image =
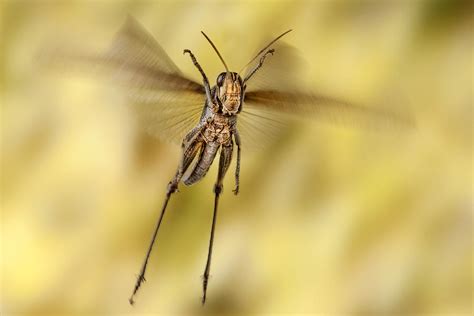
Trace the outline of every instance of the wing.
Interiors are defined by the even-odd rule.
[[[147,31],[135,20],[129,17],[124,25],[118,33],[109,49],[101,58],[101,62],[109,66],[113,70],[112,74],[114,79],[123,86],[133,108],[139,119],[140,126],[148,132],[167,141],[181,142],[186,133],[198,122],[205,100],[204,87],[200,84],[185,77],[161,47]]]
[[[252,99],[252,95],[270,88],[275,90],[283,88],[287,90],[293,90],[297,89],[297,83],[301,81],[296,75],[301,73],[304,65],[303,60],[299,55],[297,50],[293,47],[281,42],[272,46],[277,51],[272,55],[267,57],[264,64],[253,76],[248,82],[243,107],[239,115],[238,123],[238,128],[242,141],[242,146],[246,151],[260,150],[274,143],[285,132],[292,121],[284,112],[278,111],[270,107],[262,107]],[[244,78],[253,69],[260,58],[256,58],[256,62],[247,66]],[[261,47],[270,40],[266,39]]]
[[[40,54],[39,58],[41,63],[49,68],[54,67],[60,67],[68,72],[75,71],[88,74],[105,75],[112,80],[113,85],[119,87],[120,92],[128,97],[128,102],[139,120],[139,126],[153,135],[161,138],[166,141],[181,142],[185,133],[189,130],[198,122],[205,100],[205,91],[202,85],[184,76],[157,42],[137,21],[129,17],[117,34],[108,49],[99,54],[84,52],[80,46],[72,47],[49,45],[47,49]]]
[[[261,111],[270,113],[277,112],[280,119],[284,113],[289,119],[306,118],[328,121],[333,123],[360,127],[365,128],[388,128],[392,127],[399,128],[410,127],[413,123],[408,117],[399,113],[360,106],[341,99],[338,99],[315,93],[301,92],[282,92],[274,90],[258,90],[246,94],[246,104],[249,112],[254,111]]]
[[[260,147],[276,139],[279,134],[295,120],[304,119],[319,120],[341,125],[366,128],[405,128],[413,124],[410,118],[406,115],[382,109],[357,105],[347,101],[311,91],[301,87],[300,75],[303,71],[305,64],[296,49],[282,42],[274,46],[275,52],[273,56],[268,56],[263,65],[248,82],[248,87],[245,97],[245,102],[239,120],[239,128],[243,144],[249,139],[251,147]],[[248,71],[252,69],[251,65]]]

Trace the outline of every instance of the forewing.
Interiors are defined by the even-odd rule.
[[[184,76],[157,42],[137,21],[129,17],[117,34],[112,43],[105,52],[98,54],[92,54],[84,51],[79,47],[69,47],[50,45],[39,55],[41,63],[49,67],[60,68],[68,72],[77,71],[91,75],[100,75],[102,80],[104,75],[107,79],[111,78],[113,86],[127,97],[132,110],[138,116],[140,127],[153,135],[161,138],[166,141],[181,142],[184,134],[198,122],[205,101],[204,86]]]
[[[204,103],[204,87],[200,84],[185,77],[161,47],[147,31],[132,18],[128,18],[125,24],[116,36],[111,46],[104,56],[101,61],[109,65],[114,69],[112,77],[122,84],[132,106],[138,117],[140,126],[151,134],[168,141],[181,142],[185,134],[198,122]]]

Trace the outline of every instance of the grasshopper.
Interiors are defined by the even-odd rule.
[[[146,255],[129,301],[133,306],[135,296],[145,280],[146,268],[171,196],[176,193],[181,182],[188,186],[203,179],[219,152],[218,176],[214,186],[214,206],[207,258],[202,281],[202,305],[206,302],[219,201],[223,188],[223,180],[230,166],[233,154],[236,149],[235,187],[233,191],[236,196],[239,192],[242,139],[259,144],[274,131],[283,128],[286,118],[297,116],[346,116],[370,122],[388,121],[403,125],[410,123],[404,118],[392,113],[356,105],[334,98],[302,90],[292,85],[293,80],[282,77],[277,63],[266,65],[281,52],[284,63],[292,59],[284,54],[288,50],[275,48],[276,42],[292,30],[284,32],[268,43],[243,67],[247,69],[245,75],[230,70],[216,46],[206,34],[202,33],[217,54],[226,70],[217,76],[216,83],[212,87],[206,74],[192,51],[186,48],[182,53],[188,55],[202,78],[202,84],[184,76],[157,42],[138,22],[130,17],[117,35],[110,49],[95,61],[112,67],[119,82],[124,82],[130,89],[130,99],[144,120],[143,127],[153,134],[166,140],[171,139],[181,143],[182,153],[176,173],[167,186],[165,197]],[[283,72],[283,77],[290,75],[287,67]]]

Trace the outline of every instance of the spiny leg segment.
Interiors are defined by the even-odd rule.
[[[270,49],[266,51],[261,57],[258,64],[250,71],[244,79],[244,83],[248,81],[263,65],[266,58],[270,53],[272,56],[275,51],[274,49]]]
[[[183,54],[187,54],[190,56],[193,63],[200,73],[203,79],[203,84],[205,89],[207,101],[211,102],[212,98],[211,94],[211,90],[208,79],[205,73],[194,55],[189,49],[185,49],[183,52]]]
[[[240,172],[241,152],[241,147],[240,136],[238,132],[237,128],[234,127],[234,132],[233,130],[234,135],[235,143],[237,146],[237,157],[235,175],[235,187],[233,191],[236,196],[239,192],[240,178]]]

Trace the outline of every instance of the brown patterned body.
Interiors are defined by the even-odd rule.
[[[197,161],[192,170],[181,180],[187,185],[191,185],[201,180],[207,173],[214,160],[218,150],[222,146],[221,155],[226,160],[225,167],[223,171],[222,178],[227,170],[232,158],[233,140],[232,141],[233,132],[232,132],[235,127],[235,117],[214,112],[206,119],[201,131],[196,135],[195,140],[188,144],[183,144],[186,153],[186,147],[199,147],[200,149]],[[194,154],[193,159],[194,159],[197,152],[194,150],[189,151]]]

